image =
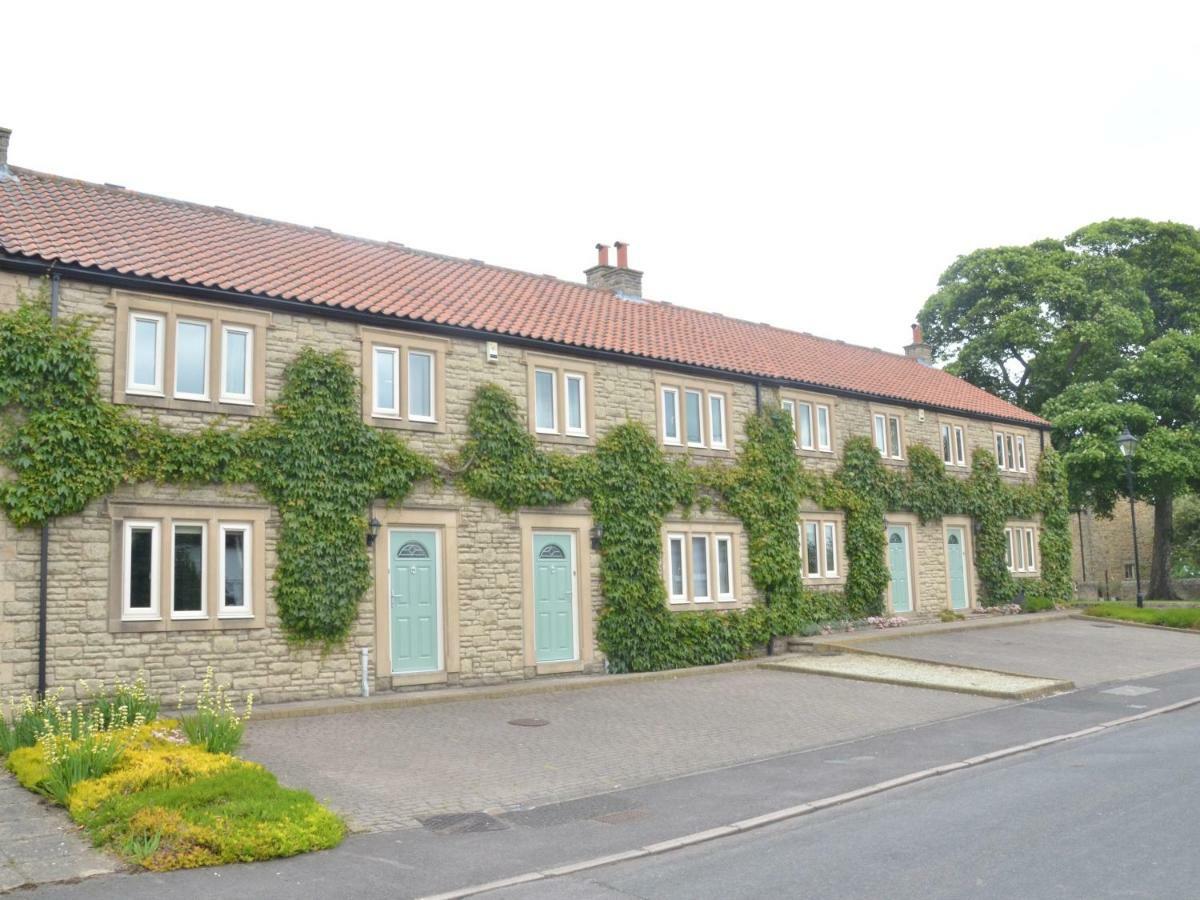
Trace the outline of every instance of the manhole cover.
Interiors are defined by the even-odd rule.
[[[1139,696],[1157,691],[1157,688],[1134,685],[1123,685],[1121,686],[1112,688],[1101,691],[1100,693],[1122,696]]]
[[[428,829],[435,833],[444,835],[466,833],[474,833],[506,830],[509,826],[502,821],[486,813],[480,812],[442,814],[420,819],[421,823]]]
[[[509,720],[508,724],[521,727],[541,727],[549,724],[548,720],[535,718],[521,718],[519,719]]]

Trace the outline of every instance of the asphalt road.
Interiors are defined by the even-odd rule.
[[[1200,740],[1200,709],[1193,708],[914,786],[753,832],[586,873],[485,894],[493,900],[612,900],[634,897],[650,900],[687,900],[780,897],[841,898],[922,898],[1088,898],[1195,898],[1200,895],[1200,867],[1195,852],[1200,815],[1200,773],[1194,759]]]

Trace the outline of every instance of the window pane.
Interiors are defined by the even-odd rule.
[[[836,530],[834,523],[825,523],[824,528],[825,552],[825,562],[827,574],[831,574],[836,573],[837,569]]]
[[[664,438],[673,441],[678,441],[679,437],[678,420],[678,395],[675,389],[663,389]]]
[[[702,444],[703,440],[702,419],[702,395],[696,391],[685,391],[685,423],[688,444]]]
[[[731,578],[731,562],[730,558],[731,544],[728,539],[717,539],[718,591],[720,596],[726,597],[732,595]]]
[[[951,437],[951,430],[949,426],[941,426],[942,444],[942,449],[944,462],[949,463],[953,463],[953,451]]]
[[[567,429],[576,432],[584,432],[583,391],[583,381],[581,377],[575,376],[567,376],[566,380],[567,398]]]
[[[1028,571],[1034,571],[1036,567],[1034,554],[1035,544],[1034,538],[1035,534],[1033,529],[1026,529],[1025,534],[1025,541],[1026,547],[1025,552],[1026,564]]]
[[[724,398],[720,395],[710,395],[710,423],[712,443],[715,446],[724,446],[725,442],[724,431]]]
[[[173,603],[173,609],[177,612],[198,612],[202,610],[203,528],[198,525],[179,525],[174,528]]]
[[[1006,568],[1013,569],[1013,536],[1012,529],[1005,529],[1006,544],[1005,549],[1005,558]]]
[[[900,437],[900,421],[898,417],[893,416],[888,419],[889,425],[889,429],[890,451],[892,456],[898,458],[902,456],[901,442]]]
[[[817,411],[818,433],[818,445],[819,449],[826,450],[831,449],[830,420],[829,417],[829,408],[824,406],[818,406]]]
[[[1017,463],[1017,468],[1023,472],[1026,468],[1025,449],[1024,438],[1018,437],[1016,441]]]
[[[671,538],[669,542],[670,560],[669,559],[671,582],[670,592],[673,597],[684,596],[684,581],[683,545],[681,538]]]
[[[965,459],[964,432],[962,428],[956,426],[955,431],[956,457],[958,465],[965,465]]]
[[[996,455],[999,468],[1004,468],[1005,466],[1004,444],[1003,435],[999,434],[995,434]]]
[[[806,543],[806,568],[807,574],[815,576],[820,575],[820,552],[818,540],[818,528],[817,523],[805,523]]]
[[[159,381],[157,368],[158,360],[157,350],[159,321],[154,320],[134,318],[133,323],[134,338],[133,343],[134,362],[133,373],[134,384],[145,386],[157,385]]]
[[[177,323],[175,392],[197,395],[204,395],[206,391],[206,364],[208,337],[208,325],[181,321]]]
[[[812,432],[812,418],[811,405],[807,403],[800,403],[798,406],[798,418],[799,440],[801,448],[810,449],[813,447]]]
[[[886,428],[885,417],[877,414],[874,418],[874,433],[875,445],[881,455],[886,455]]]
[[[246,531],[241,529],[226,529],[224,533],[224,569],[223,602],[225,607],[240,609],[246,608]]]
[[[794,401],[788,400],[784,400],[781,404],[783,410],[789,417],[791,421],[794,434],[796,431],[796,413]]]
[[[375,369],[374,376],[375,410],[389,412],[398,412],[396,377],[396,367],[397,351],[388,349],[375,349],[374,353]]]
[[[556,417],[554,391],[555,374],[549,371],[537,370],[535,374],[535,427],[540,430],[553,431],[556,427]]]
[[[1013,446],[1013,440],[1011,435],[1005,435],[1005,448],[1007,463],[1010,468],[1015,469],[1016,467],[1016,459]]]
[[[413,417],[429,419],[433,417],[433,357],[427,353],[409,352],[408,360],[409,417]]]
[[[224,362],[225,382],[225,392],[230,395],[244,396],[248,394],[247,379],[248,345],[249,335],[245,332],[229,330],[225,332]]]
[[[130,570],[127,574],[129,585],[129,604],[131,609],[149,610],[152,606],[153,548],[153,529],[148,527],[132,527],[129,534],[130,546]]]
[[[691,541],[692,549],[692,556],[691,560],[692,568],[693,594],[694,598],[707,598],[709,594],[707,544],[707,538],[703,536],[693,536]]]

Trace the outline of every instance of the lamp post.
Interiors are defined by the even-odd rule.
[[[1139,439],[1131,433],[1126,425],[1122,434],[1118,437],[1117,442],[1125,461],[1127,486],[1127,491],[1129,498],[1131,514],[1136,595],[1136,606],[1141,609],[1144,605],[1144,599],[1141,586],[1139,549],[1138,544],[1135,503],[1134,496],[1134,480],[1132,460]]]

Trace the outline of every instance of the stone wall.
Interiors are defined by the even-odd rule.
[[[110,504],[147,502],[236,507],[264,502],[252,487],[126,486],[51,526],[49,597],[49,682],[70,692],[78,679],[129,677],[144,668],[156,689],[171,697],[179,687],[194,693],[210,664],[237,691],[252,690],[268,701],[351,695],[359,691],[359,647],[376,647],[386,584],[362,602],[352,637],[345,645],[325,652],[288,646],[268,593],[264,628],[127,633],[112,628],[108,611],[113,543]],[[527,662],[519,517],[445,489],[419,485],[406,502],[405,510],[455,514],[458,596],[445,598],[458,609],[457,671],[447,672],[444,683],[475,684],[521,679],[537,673]],[[0,517],[0,695],[35,687],[39,540],[37,529],[19,530]],[[498,359],[489,361],[483,341],[455,339],[446,342],[445,428],[439,433],[401,428],[399,433],[422,453],[441,457],[459,446],[467,433],[466,413],[477,385],[490,381],[503,386],[527,409],[530,354],[501,340]],[[266,335],[266,403],[278,396],[286,363],[303,347],[343,351],[358,376],[362,375],[362,347],[358,325],[325,317],[274,312]],[[588,360],[579,362],[593,372],[595,431],[600,435],[630,418],[657,429],[655,370],[647,366]],[[116,297],[109,289],[78,282],[62,283],[61,314],[84,316],[92,326],[104,396],[114,396]],[[917,616],[932,616],[948,605],[943,523],[913,524]],[[832,472],[849,435],[870,435],[872,403],[832,397],[834,452],[803,454],[807,464]],[[753,385],[729,381],[729,444],[736,444],[757,404]],[[904,417],[905,439],[939,448],[938,413],[888,405]],[[153,416],[172,430],[196,430],[216,420],[210,412],[130,407],[136,415]],[[0,271],[0,310],[15,306],[18,289],[35,292],[35,281]],[[967,429],[969,449],[992,446],[992,425],[955,416]],[[588,554],[594,617],[600,610],[599,559],[583,539],[579,550]],[[268,584],[274,565],[277,517],[272,510],[266,524],[265,559]],[[747,540],[739,544],[744,603],[758,600],[749,581]],[[372,652],[372,680],[377,690],[395,686],[386,669]],[[1027,434],[1030,474],[1037,467],[1037,435]],[[694,512],[693,519],[721,521],[719,512]],[[586,503],[556,512],[587,516]],[[589,670],[601,670],[604,661],[595,647]],[[564,449],[562,438],[542,440],[547,448]],[[762,402],[777,402],[778,392],[766,388]],[[701,453],[700,457],[732,460],[732,454]],[[595,435],[577,444],[594,447]]]
[[[1131,600],[1136,598],[1136,581],[1134,572],[1133,533],[1127,500],[1121,501],[1109,518],[1085,510],[1072,515],[1072,557],[1073,575],[1078,596],[1083,599],[1120,599]],[[1149,583],[1154,535],[1154,507],[1150,504],[1139,501],[1135,504],[1143,592]],[[1182,599],[1200,599],[1200,579],[1174,579],[1171,584]]]

